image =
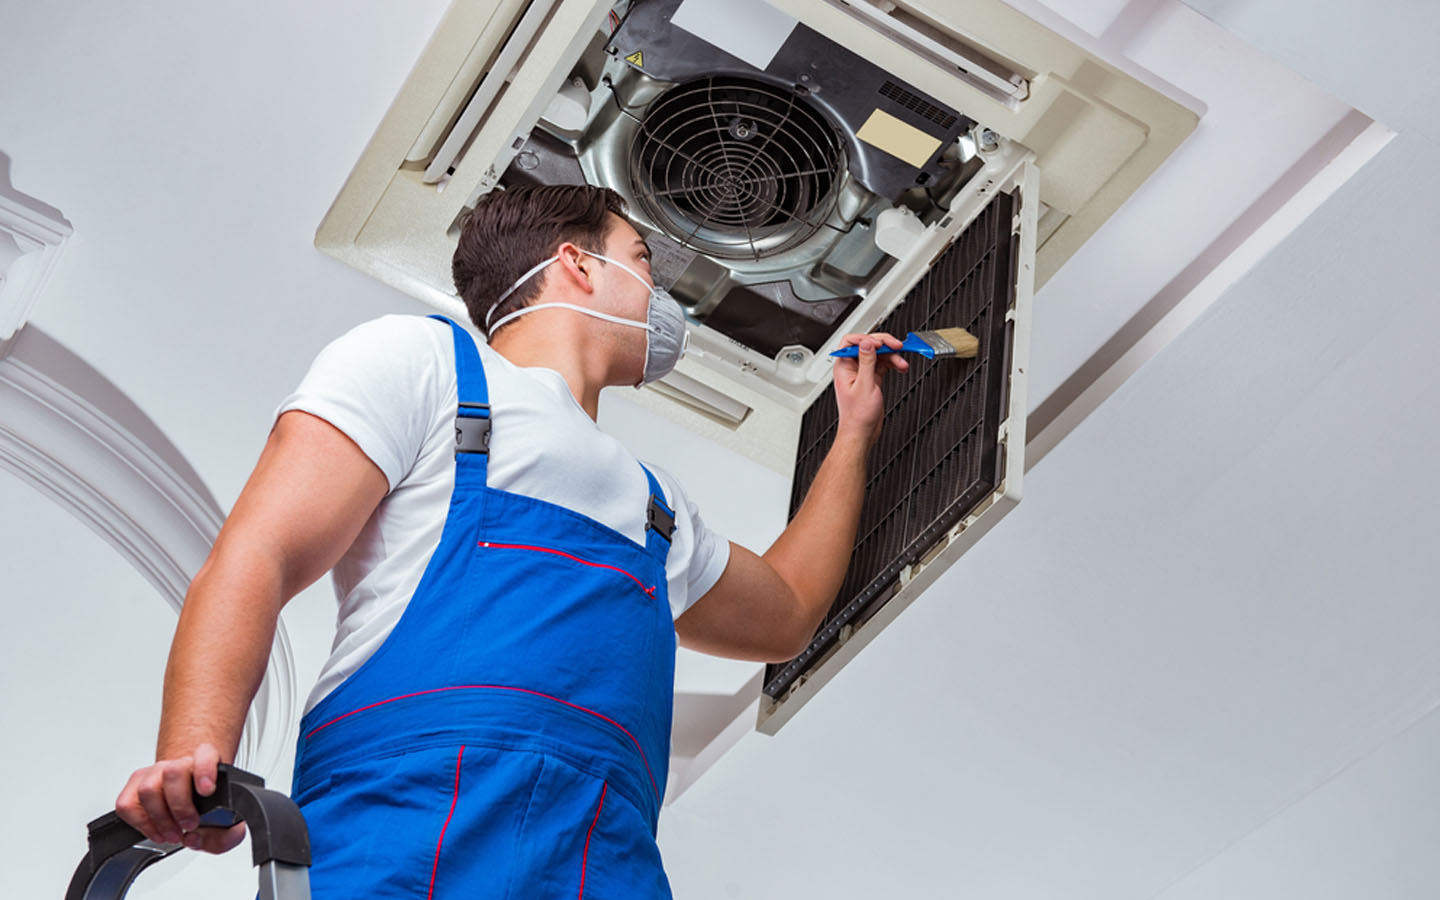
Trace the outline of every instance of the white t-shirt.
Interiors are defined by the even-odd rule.
[[[384,473],[391,489],[331,573],[338,602],[337,631],[330,655],[306,703],[307,712],[378,649],[402,615],[440,541],[454,482],[454,420],[458,404],[453,331],[446,322],[418,315],[389,314],[360,324],[322,349],[298,388],[275,409],[274,418],[295,408],[323,418],[350,437]],[[619,441],[601,431],[579,405],[560,373],[547,368],[517,366],[477,339],[488,384],[492,426],[487,482],[490,487],[555,503],[591,517],[643,545],[649,487],[643,469]],[[667,560],[668,600],[675,618],[716,583],[729,560],[729,542],[707,528],[675,478],[651,465],[677,520]]]

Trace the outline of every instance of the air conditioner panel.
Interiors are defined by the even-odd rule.
[[[881,439],[872,452],[861,524],[850,567],[838,596],[807,649],[793,661],[767,666],[757,728],[771,735],[965,551],[1019,502],[1024,466],[1026,396],[1039,178],[1036,167],[1026,161],[992,191],[988,204],[880,325],[881,330],[910,331],[960,321],[981,337],[981,353],[973,360],[932,361],[913,368],[907,389],[886,395],[886,417]],[[833,437],[836,418],[832,402],[822,397],[804,413],[797,449],[790,515],[796,513]],[[956,602],[954,597],[939,597],[935,602]]]
[[[434,109],[406,155],[406,163],[423,163],[430,159],[460,115],[466,102],[493,62],[498,51],[528,0],[500,0],[489,15],[471,23],[456,23],[452,26],[478,35],[472,45],[462,56],[457,52],[445,60],[445,70],[454,73],[443,93],[437,100]],[[471,6],[468,12],[472,16],[481,11]]]
[[[973,359],[912,360],[910,373],[887,393],[883,433],[870,455],[867,487],[856,544],[846,580],[810,647],[793,662],[768,666],[764,691],[773,698],[781,694],[838,639],[841,629],[861,622],[905,569],[916,562],[1005,480],[1005,459],[998,451],[1000,425],[1007,413],[1013,324],[1006,317],[1015,300],[1019,237],[1012,227],[1017,207],[1015,192],[997,195],[979,218],[940,256],[898,307],[879,324],[879,330],[897,334],[959,325],[981,339],[981,352]],[[791,499],[791,517],[798,511],[834,437],[838,416],[832,386],[811,405],[802,420]]]
[[[1068,216],[1082,210],[1122,165],[1145,144],[1145,130],[1141,124],[1105,105],[1092,102],[1067,88],[1057,96],[1050,109],[1050,114],[1027,134],[1025,145],[1035,152],[1042,171],[1065,172],[1067,177],[1054,183],[1046,182],[1045,201],[1048,206]]]

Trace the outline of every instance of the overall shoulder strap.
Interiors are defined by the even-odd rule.
[[[465,329],[446,316],[433,314],[428,317],[442,320],[451,326],[455,346],[458,404],[455,424],[457,479],[462,472],[473,472],[484,483],[488,459],[491,423],[488,390],[483,364],[473,338]]]
[[[667,557],[675,527],[675,515],[673,510],[666,502],[663,490],[652,471],[642,463],[641,465],[648,479],[650,493],[647,505],[646,518],[646,540],[647,550],[663,562]]]

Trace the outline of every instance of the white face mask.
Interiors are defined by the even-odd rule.
[[[537,264],[525,273],[500,296],[487,315],[486,330],[489,335],[514,318],[538,310],[548,308],[565,308],[618,324],[647,329],[647,352],[641,384],[656,381],[672,371],[685,352],[689,338],[683,309],[667,290],[652,285],[636,272],[618,261],[586,250],[587,255],[615,264],[642,282],[649,291],[647,321],[641,322],[604,313],[574,304],[558,302],[542,303],[525,307],[502,317],[491,325],[490,318],[506,298],[527,280],[550,264],[560,259],[558,254]]]

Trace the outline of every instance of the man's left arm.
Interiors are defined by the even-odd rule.
[[[807,646],[842,585],[856,537],[867,476],[867,456],[880,432],[884,406],[880,383],[886,371],[905,371],[909,366],[900,354],[877,355],[874,350],[883,344],[897,349],[901,342],[889,334],[849,335],[841,345],[859,344],[859,358],[836,360],[834,376],[839,419],[835,439],[792,522],[762,556],[732,543],[728,564],[717,583],[675,621],[679,644],[711,655],[778,663],[794,658]]]

